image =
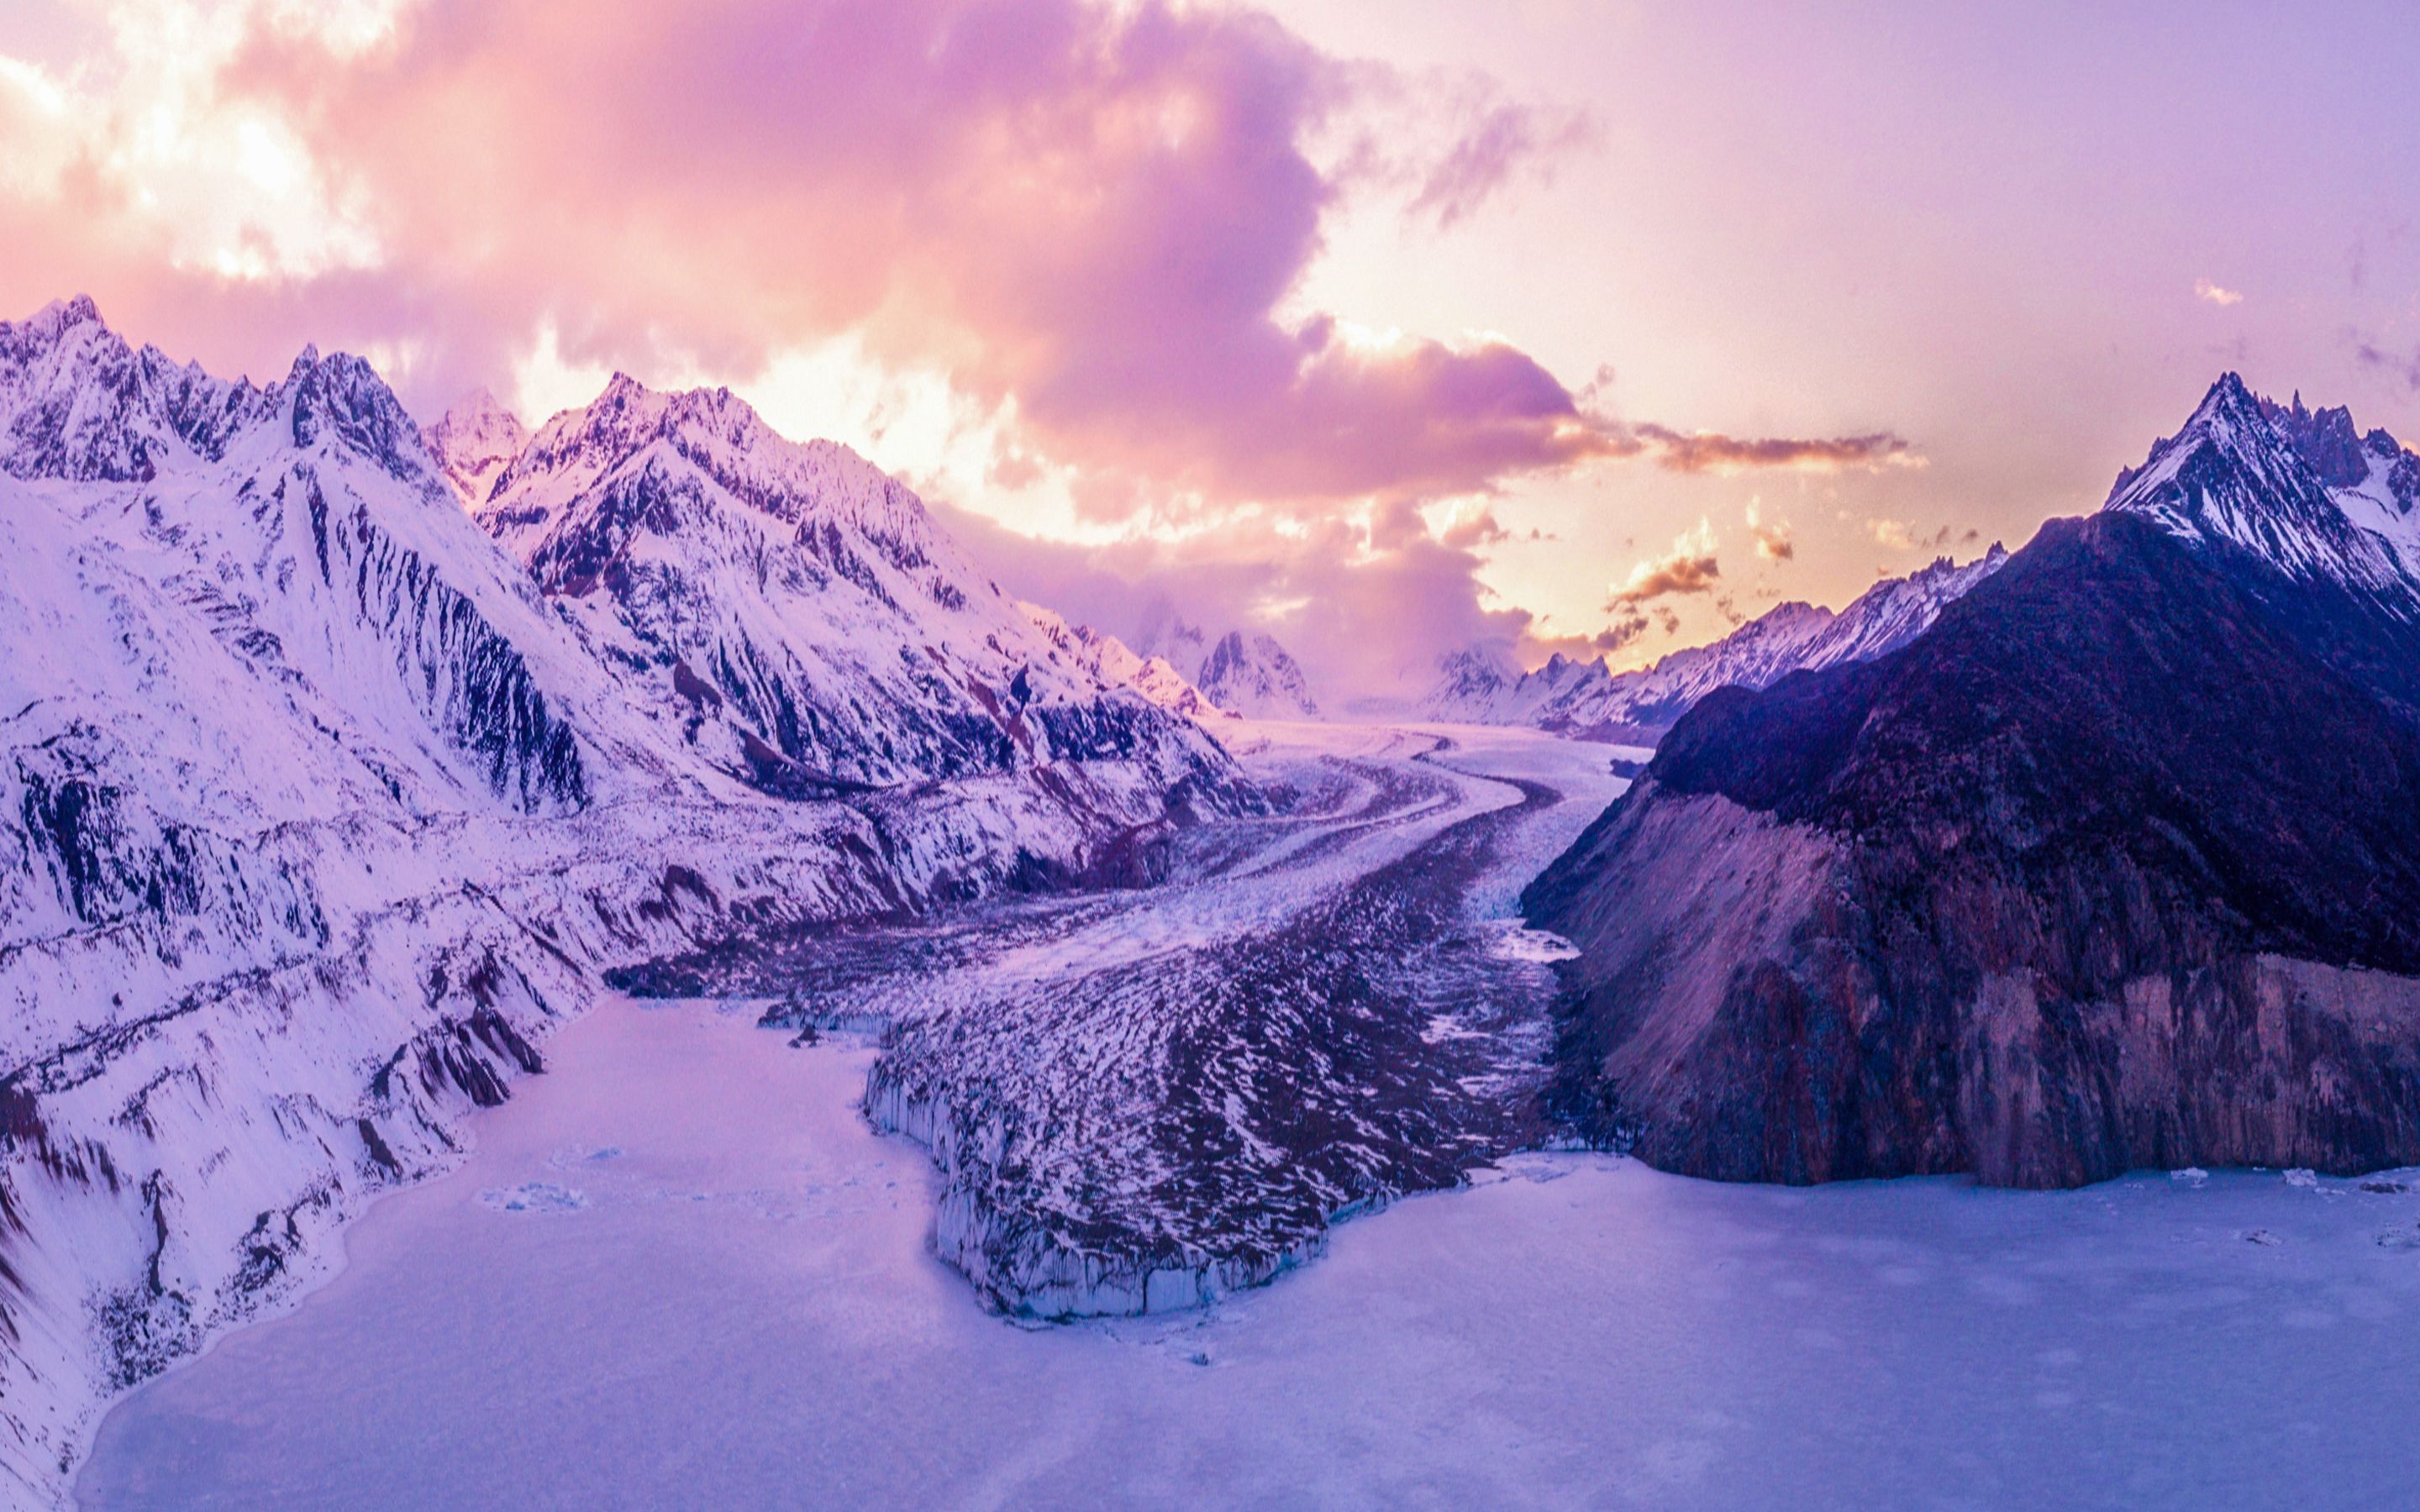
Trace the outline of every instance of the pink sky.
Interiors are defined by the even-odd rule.
[[[1416,686],[1437,652],[1477,638],[1642,659],[1790,597],[1839,604],[1874,579],[2084,509],[2227,367],[2404,433],[2420,430],[2420,252],[2407,202],[2420,162],[2409,104],[2420,24],[2398,8],[1695,6],[1280,0],[1268,9],[1034,0],[645,5],[605,0],[21,1],[0,18],[0,312],[88,290],[120,330],[221,370],[277,374],[304,341],[364,351],[424,413],[483,382],[538,420],[623,368],[653,383],[727,382],[787,433],[844,439],[923,488],[1013,588],[1128,633],[1158,605],[1276,630],[1332,690]]]

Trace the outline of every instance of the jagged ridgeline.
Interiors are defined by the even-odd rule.
[[[1582,659],[1557,654],[1538,669],[1525,671],[1501,646],[1471,646],[1441,658],[1438,680],[1420,703],[1429,717],[1462,722],[1530,726],[1577,737],[1652,745],[1698,702],[1722,687],[1765,687],[1792,672],[1866,661],[1904,645],[1930,627],[1945,607],[1993,575],[2009,558],[1997,543],[1963,565],[1945,557],[1907,577],[1880,581],[1839,612],[1797,601],[1783,603],[1713,643],[1674,652],[1648,668],[1614,673],[1604,657]]]
[[[530,437],[491,400],[473,399],[424,431],[365,363],[306,350],[277,383],[223,379],[118,337],[82,299],[0,332],[0,1472],[36,1498],[54,1492],[102,1397],[278,1299],[325,1264],[336,1225],[372,1192],[455,1159],[458,1118],[542,1067],[548,1028],[591,1002],[607,969],[768,926],[904,910],[995,889],[1145,872],[1156,841],[1192,815],[1257,801],[1204,730],[1050,635],[967,563],[909,492],[842,447],[784,441],[728,393],[656,394],[627,379]]]
[[[1559,1110],[1589,1134],[1688,1173],[1796,1181],[1955,1170],[2029,1186],[2080,1183],[2142,1166],[2263,1163],[2346,1171],[2420,1161],[2420,460],[2381,431],[2358,436],[2347,412],[2266,403],[2230,374],[2089,519],[2056,521],[1902,648],[1874,660],[1709,696],[1677,724],[1640,780],[1528,892],[1528,908],[1578,945],[1558,1049]]]

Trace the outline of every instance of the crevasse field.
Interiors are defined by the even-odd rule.
[[[1470,1191],[1413,1199],[1343,1227],[1318,1262],[1199,1315],[1027,1331],[980,1312],[963,1280],[925,1252],[935,1177],[918,1147],[875,1135],[852,1109],[871,1052],[833,1044],[803,1049],[710,1007],[606,1007],[554,1041],[555,1070],[477,1124],[478,1150],[457,1173],[379,1202],[349,1235],[347,1268],[294,1313],[241,1332],[129,1397],[106,1419],[77,1493],[87,1506],[1067,1505],[1101,1501],[1344,1505],[1869,1506],[2408,1504],[2420,1496],[2420,1461],[2408,1452],[2420,1383],[2420,1196],[2267,1172],[2145,1177],[2071,1194],[1990,1193],[1938,1180],[1793,1191],[1691,1182],[1607,1156],[1523,1156]]]

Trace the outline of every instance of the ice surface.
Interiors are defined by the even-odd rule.
[[[975,1282],[986,1306],[1033,1319],[1130,1315],[1188,1308],[1280,1273],[1318,1254],[1333,1218],[1451,1184],[1502,1152],[1549,1142],[1535,1092],[1546,1066],[1551,944],[1536,936],[1506,946],[1517,888],[1591,821],[1621,785],[1594,748],[1521,730],[1393,733],[1259,723],[1246,766],[1264,789],[1296,795],[1273,812],[1191,827],[1177,838],[1168,877],[1150,891],[987,905],[940,918],[768,935],[661,961],[631,980],[653,995],[784,996],[772,1021],[817,1030],[875,1024],[886,1030],[864,1100],[870,1122],[923,1143],[949,1179],[938,1200],[935,1250]]]
[[[241,1331],[127,1398],[105,1421],[77,1493],[91,1507],[1225,1504],[1531,1506],[2389,1506],[2420,1500],[2409,1437],[2420,1396],[2420,1253],[2381,1242],[2420,1221],[2420,1195],[2322,1178],[2304,1190],[2271,1173],[2215,1172],[2198,1188],[2152,1174],[2068,1194],[1983,1191],[1944,1179],[1795,1190],[1690,1182],[1606,1156],[1522,1156],[1473,1191],[1414,1199],[1342,1227],[1320,1263],[1203,1314],[1027,1332],[985,1315],[924,1246],[936,1181],[921,1149],[871,1134],[852,1106],[872,1052],[830,1043],[805,1050],[709,1008],[607,1006],[551,1041],[554,1071],[473,1123],[479,1148],[459,1172],[380,1201],[349,1235],[347,1269],[291,1315]],[[587,1208],[540,1218],[495,1211],[479,1195],[563,1180],[561,1156],[622,1151],[579,1167]]]

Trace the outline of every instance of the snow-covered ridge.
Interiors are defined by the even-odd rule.
[[[2298,393],[2287,407],[2255,395],[2231,371],[2218,378],[2179,433],[2155,444],[2143,465],[2121,471],[2103,509],[2146,516],[2186,541],[2241,553],[2298,582],[2326,581],[2370,599],[2402,619],[2420,617],[2420,522],[2412,513],[2420,498],[2420,458],[2381,429],[2357,437],[2349,409],[2306,410]]]
[[[1651,741],[1704,696],[1726,685],[1762,688],[1791,672],[1871,659],[1907,643],[1930,626],[1944,608],[1999,569],[2009,554],[1996,543],[1985,554],[1961,565],[1946,556],[1906,577],[1880,581],[1839,612],[1796,601],[1781,604],[1714,643],[1671,653],[1648,669],[1614,673],[1604,658],[1581,659],[1557,655],[1527,673],[1497,648],[1474,647],[1444,658],[1439,680],[1421,705],[1428,717],[1458,722],[1527,725],[1561,732]]]
[[[423,440],[465,504],[474,506],[486,500],[497,477],[528,444],[529,432],[519,417],[503,405],[484,387],[460,399],[437,421],[423,429]]]
[[[178,365],[152,346],[136,349],[104,327],[90,298],[81,297],[52,303],[23,322],[0,322],[0,471],[20,478],[49,477],[75,481],[134,481],[194,459],[217,458],[239,430],[260,418],[266,397],[250,384],[215,379],[194,364]]]
[[[2400,618],[2420,615],[2420,458],[2381,429],[2359,434],[2347,409],[2307,409],[2298,394],[2286,406],[2258,397],[2232,372],[2217,380],[2178,435],[2156,443],[2143,466],[2123,471],[2103,508],[2149,516],[2189,542],[2224,545],[2297,580],[2326,579],[2382,604]],[[2009,555],[1996,543],[1984,556],[1961,565],[1945,557],[1911,575],[1879,583],[1838,613],[1805,603],[1784,603],[1714,643],[1670,654],[1650,669],[1614,674],[1603,659],[1555,658],[1525,673],[1498,647],[1474,647],[1446,657],[1422,709],[1435,718],[1652,739],[1705,695],[1725,685],[1761,688],[1792,671],[1868,660],[1905,645],[1931,626],[1944,607],[1998,570]]]
[[[1059,613],[1033,603],[1020,601],[1018,607],[1053,645],[1107,685],[1131,687],[1156,705],[1189,718],[1204,720],[1221,717],[1227,713],[1212,702],[1163,656],[1140,656],[1116,637],[1085,625],[1072,625]]]
[[[1200,731],[1050,639],[941,532],[917,495],[843,445],[785,440],[725,389],[662,394],[618,374],[595,404],[554,416],[499,474],[475,515],[562,613],[601,649],[648,715],[712,765],[768,792],[809,794],[1103,759],[1143,762],[1165,784],[1223,776],[1223,757]]]
[[[583,597],[563,558],[536,579],[466,511],[458,441],[510,435],[470,409],[423,432],[366,363],[307,349],[276,384],[229,383],[118,338],[82,299],[0,332],[0,1502],[54,1500],[101,1399],[292,1293],[327,1264],[337,1227],[376,1191],[453,1162],[459,1117],[541,1066],[547,1028],[589,1003],[605,969],[767,923],[886,913],[1098,870],[1200,807],[1233,806],[1247,795],[1226,753],[1195,726],[1073,660],[968,566],[909,493],[840,448],[785,443],[726,396],[649,395],[626,381],[515,453],[513,503],[587,524],[635,510]],[[801,780],[806,750],[861,779]],[[535,527],[530,539],[582,549],[575,534]]]

